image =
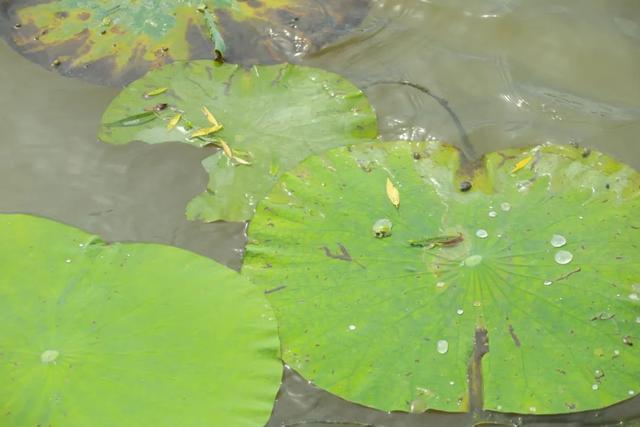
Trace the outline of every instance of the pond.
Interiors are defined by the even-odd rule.
[[[438,140],[452,143],[473,159],[506,148],[548,143],[572,144],[595,149],[640,169],[640,3],[636,0],[585,1],[463,0],[376,0],[363,24],[336,42],[303,58],[301,63],[342,74],[364,90],[377,114],[381,137],[386,140]],[[102,235],[106,240],[166,243],[200,253],[239,271],[246,241],[245,223],[187,221],[183,207],[206,187],[207,177],[199,162],[216,151],[174,143],[155,145],[140,143],[114,146],[97,141],[96,134],[102,113],[120,90],[62,77],[30,62],[0,42],[0,97],[3,107],[0,116],[0,211],[30,213],[48,217]],[[612,425],[640,418],[640,398],[633,398],[607,409],[563,416],[521,416],[475,411],[469,414],[428,413],[424,414],[386,413],[351,404],[313,386],[287,367],[270,426],[465,426],[477,421],[489,425]],[[292,50],[290,59],[300,60]]]

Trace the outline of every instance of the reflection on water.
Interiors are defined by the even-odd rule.
[[[350,37],[306,59],[305,63],[344,74],[365,89],[377,110],[383,139],[441,139],[462,146],[466,134],[472,156],[507,147],[551,142],[584,144],[640,167],[640,0],[472,0],[374,1],[373,11],[362,27]],[[107,239],[163,242],[191,249],[238,269],[244,240],[242,224],[204,224],[186,221],[183,214],[186,203],[206,185],[206,177],[197,163],[209,153],[182,145],[147,146],[139,144],[118,147],[97,143],[95,136],[100,115],[116,91],[58,77],[24,60],[4,45],[0,45],[0,100],[3,106],[0,116],[0,212],[28,212],[47,216],[104,235]],[[514,417],[482,413],[454,415],[438,414],[419,415],[382,413],[350,404],[313,387],[288,369],[270,426],[321,426],[320,421],[344,422],[344,426],[466,426],[475,421],[505,425],[566,425],[609,424],[640,415],[640,401],[633,399],[606,410],[564,417]],[[379,84],[388,81],[407,82],[412,84]]]
[[[477,152],[482,153],[517,145],[527,145],[548,142],[585,144],[627,161],[636,167],[640,167],[640,144],[635,144],[640,127],[640,4],[637,0],[577,1],[454,0],[427,1],[376,1],[373,12],[352,44],[347,40],[308,59],[307,64],[324,67],[346,75],[363,87],[378,81],[408,81],[427,88],[434,94],[446,99],[459,118]],[[460,136],[449,114],[432,98],[409,86],[378,85],[366,90],[379,113],[382,136],[386,139],[441,139],[460,144]]]

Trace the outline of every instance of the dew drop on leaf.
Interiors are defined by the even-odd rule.
[[[464,260],[464,265],[468,267],[474,267],[478,265],[482,262],[482,256],[480,255],[471,255]]]
[[[51,363],[55,362],[59,355],[59,352],[55,350],[45,350],[41,355],[41,359],[42,363]]]
[[[563,250],[556,252],[555,259],[555,261],[559,264],[564,265],[569,263],[573,260],[573,256],[571,252]]]
[[[561,235],[557,234],[554,234],[551,239],[550,242],[552,246],[558,248],[564,246],[567,242],[565,237]]]
[[[506,202],[502,202],[500,206],[501,210],[506,212],[511,210],[511,206],[510,203]]]
[[[483,229],[480,229],[476,231],[476,236],[483,239],[488,237],[488,233],[487,231]]]
[[[448,351],[448,341],[444,340],[439,340],[437,343],[437,349],[438,353],[443,354],[447,353]]]

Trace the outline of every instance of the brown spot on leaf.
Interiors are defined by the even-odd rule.
[[[516,347],[520,347],[521,345],[521,343],[512,325],[510,323],[508,326],[510,335],[516,346]]]
[[[471,410],[478,409],[482,409],[484,404],[483,399],[483,384],[481,360],[483,356],[489,352],[489,342],[488,331],[482,327],[475,330],[474,339],[474,349],[468,371],[469,391],[469,404]]]
[[[271,294],[282,290],[286,288],[286,285],[282,285],[275,288],[264,290],[264,294]]]

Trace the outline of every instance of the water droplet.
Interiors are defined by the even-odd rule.
[[[438,353],[443,354],[447,353],[448,351],[448,341],[444,340],[439,340],[437,343],[437,349]]]
[[[511,210],[511,206],[510,203],[506,202],[504,202],[500,204],[500,206],[501,210],[506,212]]]
[[[640,296],[636,293],[632,293],[630,294],[629,295],[629,299],[633,300],[634,301],[638,301],[640,300]]]
[[[481,306],[481,302],[479,301],[474,301],[473,304],[474,307],[479,307]]]
[[[352,331],[356,330],[356,325],[349,325],[348,328],[351,332]]]
[[[442,288],[446,286],[446,283],[444,282],[438,282],[437,284],[436,282],[436,287],[438,288]]]
[[[66,259],[65,261],[66,263],[70,263],[73,261],[70,259]]]
[[[559,264],[564,265],[569,263],[572,261],[573,257],[572,253],[568,251],[562,250],[556,253],[555,257],[555,261]]]
[[[633,390],[629,390],[628,393],[630,395],[634,395],[635,393],[635,391]]]
[[[42,363],[51,363],[55,362],[59,355],[59,352],[55,350],[45,350],[41,355],[41,359]]]
[[[454,381],[450,381],[449,384],[449,385],[453,386],[455,384]]]
[[[549,280],[546,280],[542,283],[546,286],[550,286],[553,282]]]
[[[462,309],[457,309],[456,312],[458,315],[462,315],[464,312],[464,310]]]
[[[597,390],[599,389],[599,385],[597,384],[593,384],[592,386],[592,390]]]
[[[488,233],[486,230],[482,229],[478,229],[476,232],[476,236],[483,239],[488,237]]]
[[[489,217],[493,218],[497,217],[497,212],[495,211],[490,211],[488,214]]]
[[[596,369],[598,370],[595,370],[595,375],[598,377],[602,377],[602,371],[600,369]]]
[[[500,411],[502,410],[502,406],[501,405],[497,405],[496,408],[499,412]]]
[[[618,356],[620,355],[620,351],[618,350],[614,350],[613,352],[614,356]]]
[[[536,407],[532,406],[530,408],[529,406],[529,411],[532,412],[536,412],[537,408],[536,410]]]
[[[636,317],[636,323],[639,323],[640,325],[640,316]]]
[[[567,242],[566,238],[563,236],[558,234],[554,234],[551,239],[550,242],[552,246],[558,248],[564,246]]]
[[[471,255],[464,260],[464,265],[468,267],[474,267],[480,264],[482,260],[482,256],[478,255]]]

